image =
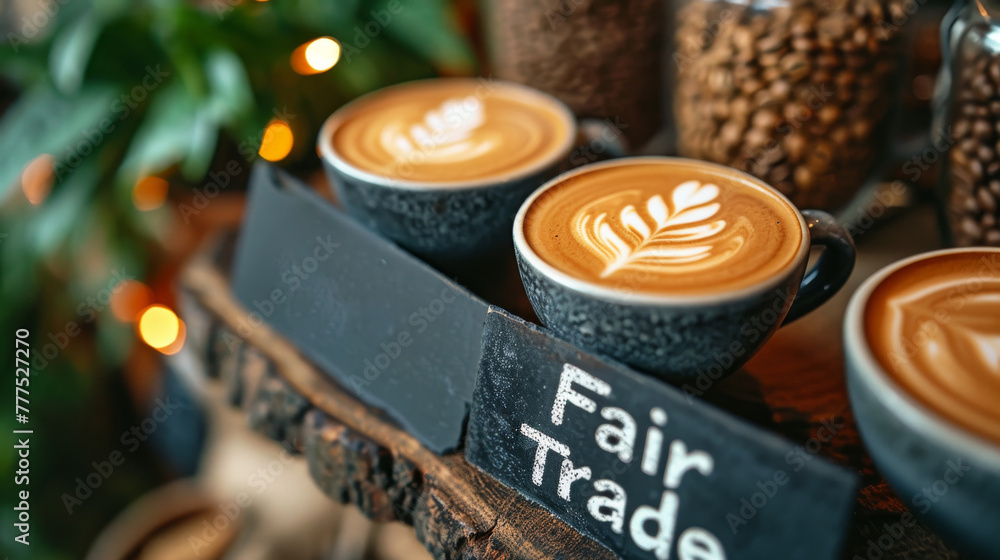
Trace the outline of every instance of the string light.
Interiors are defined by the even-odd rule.
[[[321,37],[301,45],[294,50],[289,60],[294,71],[303,75],[310,75],[325,72],[337,64],[341,55],[341,46],[336,40],[330,37]]]
[[[41,205],[47,197],[54,181],[54,158],[48,154],[42,154],[31,160],[23,169],[21,179],[22,190],[30,203],[34,205]]]
[[[174,312],[165,306],[157,304],[146,308],[139,317],[138,328],[141,337],[146,344],[166,354],[172,354],[179,350],[183,340],[183,324]]]
[[[161,207],[167,196],[169,184],[165,179],[155,176],[148,176],[137,181],[132,191],[132,196],[133,202],[137,209],[144,211],[149,211]]]
[[[141,311],[148,307],[152,298],[152,291],[144,283],[134,280],[124,280],[116,286],[110,302],[110,309],[115,317],[123,323],[133,323],[139,316]]]
[[[260,148],[258,152],[261,157],[269,161],[276,162],[286,157],[291,151],[294,141],[292,130],[286,122],[274,118],[267,126],[264,132]]]

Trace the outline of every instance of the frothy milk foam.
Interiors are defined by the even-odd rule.
[[[542,193],[525,213],[524,232],[529,246],[541,259],[568,275],[600,285],[634,292],[672,294],[707,294],[735,290],[755,284],[784,271],[794,259],[803,241],[798,217],[790,204],[745,176],[690,161],[646,161],[594,169],[572,177]]]
[[[335,150],[345,162],[361,170],[388,178],[427,183],[448,183],[496,179],[528,173],[551,162],[568,148],[575,125],[572,115],[551,98],[533,90],[507,83],[470,79],[441,79],[414,82],[378,91],[355,102],[346,109],[344,120],[333,133],[332,143]]]
[[[1000,442],[1000,252],[983,251],[934,256],[905,266],[882,281],[869,298],[865,311],[865,336],[876,358],[890,376],[909,393],[943,416],[972,431]]]

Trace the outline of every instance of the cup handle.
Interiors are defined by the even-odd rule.
[[[850,233],[828,213],[815,210],[802,210],[802,214],[808,227],[811,247],[823,246],[825,249],[816,262],[805,274],[800,284],[799,290],[782,324],[787,324],[810,312],[825,302],[843,287],[850,276],[855,264],[856,248]]]
[[[595,161],[624,157],[630,154],[630,147],[622,130],[617,127],[611,119],[581,118],[578,122],[578,127],[585,145],[579,150],[588,160]]]

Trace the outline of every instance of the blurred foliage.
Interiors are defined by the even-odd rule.
[[[118,435],[136,420],[121,404],[128,401],[119,375],[135,341],[133,327],[114,318],[101,298],[118,272],[143,280],[165,268],[162,248],[183,226],[169,206],[143,213],[132,204],[132,189],[138,179],[152,173],[170,179],[173,194],[201,184],[209,171],[236,157],[247,171],[270,119],[282,114],[294,132],[295,146],[283,165],[315,168],[314,138],[323,119],[338,106],[357,95],[392,83],[440,74],[467,74],[473,71],[472,55],[445,0],[78,0],[29,3],[31,12],[7,16],[6,43],[0,50],[0,70],[11,102],[0,121],[0,343],[11,348],[15,329],[29,328],[36,358],[48,344],[56,354],[31,372],[31,426],[36,432],[32,453],[32,558],[78,558],[111,515],[158,479],[147,450],[138,452],[70,518],[60,497],[119,445]],[[327,72],[305,77],[293,72],[288,58],[296,47],[318,36],[337,37],[344,49],[339,63]],[[20,187],[25,165],[43,153],[54,157],[55,182],[42,204],[30,205]],[[0,476],[5,480],[0,512],[4,556],[23,558],[27,550],[6,550],[11,542],[14,453],[0,452]],[[13,413],[0,415],[0,430],[13,430]],[[60,344],[71,323],[81,330]],[[13,362],[13,354],[1,353],[4,363]]]

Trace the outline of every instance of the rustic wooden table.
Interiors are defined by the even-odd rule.
[[[468,464],[460,453],[436,456],[376,411],[362,404],[300,355],[295,346],[263,324],[254,324],[228,289],[227,275],[232,239],[227,239],[191,261],[181,276],[182,304],[190,338],[185,351],[192,352],[225,384],[228,401],[245,409],[252,427],[307,458],[314,481],[331,499],[352,504],[376,521],[398,520],[413,525],[419,538],[435,558],[572,559],[615,558],[614,554],[581,535],[553,515]],[[937,248],[937,230],[931,209],[922,206],[890,223],[857,235],[859,262],[847,287],[819,310],[779,332],[744,369],[716,386],[705,397],[713,403],[803,445],[805,455],[818,454],[859,471],[863,480],[845,553],[848,558],[876,559],[959,558],[922,524],[903,526],[898,523],[906,510],[874,468],[859,437],[847,399],[842,359],[841,326],[847,302],[854,289],[877,269],[904,256]],[[478,288],[488,300],[533,320],[514,273],[502,281]]]

